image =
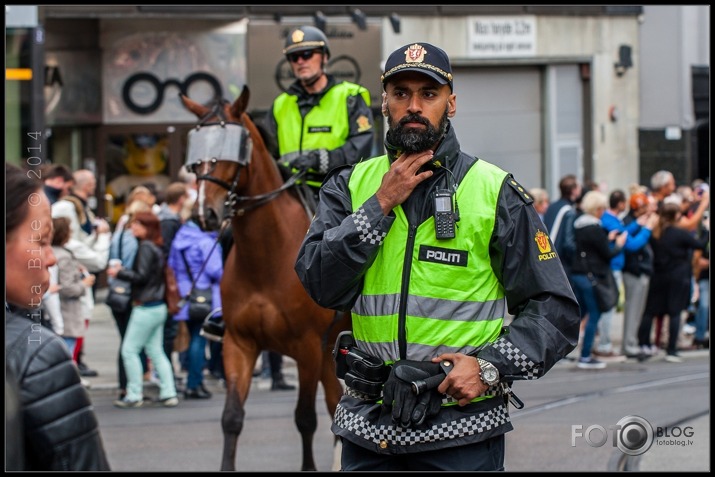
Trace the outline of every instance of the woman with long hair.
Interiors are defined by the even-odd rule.
[[[121,349],[121,353],[127,377],[126,395],[114,403],[118,408],[133,408],[143,406],[143,371],[139,354],[143,348],[154,365],[160,380],[159,404],[168,407],[176,406],[178,401],[171,364],[163,350],[163,333],[167,310],[165,301],[164,256],[161,246],[163,242],[158,218],[153,212],[143,211],[133,215],[129,224],[130,229],[139,242],[136,256],[132,268],[124,268],[120,265],[108,268],[106,273],[111,277],[117,277],[132,283],[132,296],[133,306]]]
[[[649,287],[645,310],[638,331],[639,344],[642,349],[650,349],[653,317],[664,315],[669,315],[668,342],[666,352],[666,361],[675,363],[683,361],[677,352],[677,342],[680,329],[681,313],[686,310],[690,302],[692,281],[692,250],[703,250],[707,244],[707,239],[699,240],[690,232],[677,225],[683,213],[680,204],[666,202],[662,208],[659,221],[653,231],[650,241],[653,251],[654,270]]]

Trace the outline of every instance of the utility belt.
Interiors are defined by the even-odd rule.
[[[350,331],[343,331],[338,337],[333,352],[336,368],[336,373],[339,378],[344,380],[347,387],[357,397],[368,400],[381,398],[382,389],[391,371],[391,366],[385,364],[381,359],[363,352],[357,348],[355,340]]]
[[[392,370],[393,366],[385,364],[381,359],[363,352],[357,348],[355,340],[350,331],[344,331],[338,336],[333,352],[337,376],[345,381],[346,387],[345,394],[366,401],[376,401],[382,398],[383,388]],[[436,388],[440,384],[451,369],[451,363],[443,362],[439,364],[430,362],[423,362],[423,366],[435,368],[427,377],[411,381],[412,392],[417,395]],[[519,409],[523,408],[524,404],[512,391],[508,381],[502,381],[490,387],[480,396],[488,398],[499,396]],[[448,395],[442,395],[442,405],[448,405],[459,401]]]

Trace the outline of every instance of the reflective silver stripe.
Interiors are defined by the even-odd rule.
[[[421,361],[431,360],[431,358],[444,353],[457,353],[472,354],[477,351],[477,346],[470,346],[454,347],[443,345],[435,347],[433,346],[410,343],[407,349],[406,359]],[[388,361],[393,360],[399,356],[399,347],[397,339],[391,342],[367,342],[360,340],[356,340],[359,348],[367,353],[384,361]]]
[[[504,299],[492,300],[485,302],[468,302],[451,300],[440,298],[419,297],[411,295],[407,299],[407,313],[412,316],[454,321],[482,321],[503,318],[506,311],[506,303]],[[390,294],[388,295],[360,295],[353,308],[354,312],[360,315],[371,316],[397,315],[399,307],[399,294]]]

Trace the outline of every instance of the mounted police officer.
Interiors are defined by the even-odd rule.
[[[509,401],[523,406],[510,389],[514,381],[540,378],[578,345],[579,308],[567,278],[527,191],[508,172],[462,151],[449,118],[457,112],[452,71],[447,53],[430,43],[417,42],[400,47],[388,57],[382,79],[384,89],[382,109],[389,126],[385,142],[388,154],[334,170],[321,189],[318,209],[299,252],[295,269],[308,292],[322,307],[352,311],[352,334],[341,334],[334,350],[338,374],[348,387],[336,410],[332,430],[342,441],[342,470],[418,471],[423,470],[481,471],[504,470],[504,434],[512,429],[508,409]],[[515,316],[506,322],[507,312]]]
[[[296,79],[292,85],[275,99],[266,117],[264,125],[269,137],[275,138],[278,151],[272,151],[286,176],[301,172],[303,176],[298,181],[298,188],[305,206],[311,213],[315,210],[319,190],[326,175],[334,167],[355,163],[370,156],[374,140],[373,117],[370,108],[370,95],[368,89],[353,83],[339,80],[324,71],[331,54],[327,37],[320,29],[310,26],[302,26],[291,31],[286,38],[283,52]],[[282,373],[282,355],[270,351],[269,356],[273,390],[291,390],[296,387],[285,382]],[[218,340],[224,334],[224,326],[220,319],[206,321],[202,333],[210,339]]]
[[[336,166],[356,163],[360,160],[370,157],[374,140],[373,117],[370,108],[370,95],[368,89],[353,83],[339,80],[324,71],[331,55],[327,37],[320,29],[310,26],[300,26],[287,35],[283,52],[296,79],[292,85],[275,99],[266,117],[266,127],[270,135],[277,140],[279,163],[293,173],[301,170],[306,172],[303,180],[313,194],[305,194],[309,203],[318,198],[318,191],[327,173]]]

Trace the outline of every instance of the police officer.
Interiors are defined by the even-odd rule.
[[[579,308],[563,268],[526,191],[508,172],[462,151],[449,119],[457,112],[452,71],[447,53],[430,43],[417,42],[400,47],[388,57],[382,79],[384,90],[382,110],[387,119],[386,154],[334,170],[321,189],[318,209],[298,254],[295,270],[315,301],[326,308],[351,310],[353,335],[342,335],[335,347],[336,368],[348,387],[336,410],[332,430],[342,441],[342,470],[428,470],[485,471],[504,469],[504,434],[512,429],[508,411],[508,400],[521,405],[510,389],[514,381],[540,378],[578,345]],[[504,320],[508,310],[514,316],[511,322]]]
[[[287,35],[283,52],[296,79],[292,85],[275,99],[266,117],[266,127],[270,135],[277,140],[279,163],[294,173],[300,170],[307,171],[303,181],[311,188],[312,196],[305,199],[318,199],[318,191],[327,173],[336,166],[355,163],[371,155],[373,140],[373,118],[370,108],[370,95],[368,89],[353,83],[339,80],[324,71],[331,54],[327,38],[320,29],[310,26],[300,26]]]

